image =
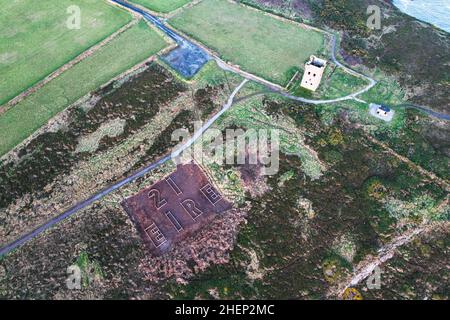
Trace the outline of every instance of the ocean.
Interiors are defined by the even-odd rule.
[[[449,33],[450,33],[450,0],[393,0],[393,4],[404,13],[414,17],[418,19],[429,23]]]

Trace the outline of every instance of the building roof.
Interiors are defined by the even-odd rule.
[[[316,57],[313,54],[305,65],[305,69],[303,77],[301,82],[301,86],[310,90],[315,91],[319,87],[322,77],[327,61]]]
[[[391,110],[390,108],[384,105],[380,105],[379,108],[380,109],[385,112],[390,112]]]

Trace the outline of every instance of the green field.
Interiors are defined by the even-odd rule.
[[[1,9],[0,14],[1,27],[0,32],[0,105],[8,101],[84,51],[108,36],[131,20],[131,15],[102,1],[96,0],[60,0],[56,1],[48,0],[24,0],[18,1],[0,0]],[[81,11],[81,20],[80,29],[68,29],[67,24],[68,17],[67,8],[72,5],[78,5]]]
[[[127,30],[98,51],[74,66],[10,109],[0,117],[0,155],[4,154],[10,150],[47,122],[51,118],[64,109],[69,105],[106,82],[116,76],[159,51],[168,44],[142,20],[140,23]]]
[[[368,85],[368,81],[360,77],[355,76],[345,71],[339,67],[332,67],[329,65],[326,69],[319,87],[316,92],[312,92],[300,86],[302,77],[302,74],[298,77],[296,82],[288,90],[294,95],[304,97],[315,99],[333,99],[340,98],[361,90]]]
[[[155,12],[168,13],[190,2],[192,0],[130,0],[130,2],[138,4],[143,6]]]
[[[304,63],[308,60],[311,54],[321,55],[324,48],[324,37],[322,33],[306,29],[292,23],[282,21],[264,14],[264,12],[245,8],[237,4],[231,3],[225,0],[206,0],[188,9],[184,10],[169,21],[171,25],[196,39],[215,51],[225,60],[239,65],[244,70],[256,74],[281,85],[285,85],[289,81],[290,69],[297,67],[303,68]]]

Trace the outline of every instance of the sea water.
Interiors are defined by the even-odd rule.
[[[405,13],[418,19],[429,23],[449,33],[450,33],[450,0],[393,0],[393,4],[400,10]]]

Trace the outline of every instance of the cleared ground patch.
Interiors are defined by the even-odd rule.
[[[155,12],[168,13],[190,2],[192,0],[133,0],[129,2],[138,4],[143,6]]]
[[[188,9],[184,10],[169,21],[171,25],[196,39],[215,51],[225,60],[240,65],[243,70],[256,74],[284,86],[289,81],[290,69],[297,67],[302,68],[311,54],[320,54],[324,49],[324,35],[319,32],[304,28],[298,25],[277,19],[255,10],[249,9],[237,4],[222,0],[206,0]]]
[[[109,80],[159,51],[168,44],[143,21],[124,32],[104,47],[59,76],[3,114],[0,118],[0,155],[4,154],[26,138],[56,114],[80,98]]]
[[[295,155],[280,154],[280,170],[278,174],[262,179],[254,168],[209,166],[204,172],[239,209],[246,203],[250,207],[244,218],[233,210],[221,214],[187,241],[180,241],[165,255],[158,257],[147,255],[139,235],[118,203],[161,180],[175,170],[174,164],[168,163],[77,214],[4,258],[0,262],[4,277],[0,277],[0,295],[6,298],[108,298],[112,299],[211,298],[235,299],[292,298],[314,299],[325,298],[328,289],[350,273],[367,254],[376,254],[381,245],[404,231],[405,222],[416,225],[424,219],[407,210],[408,217],[397,219],[382,204],[385,199],[399,199],[406,209],[419,207],[414,198],[426,194],[438,203],[446,194],[426,177],[422,177],[364,138],[364,133],[345,120],[346,113],[357,108],[347,104],[312,107],[278,98],[273,100],[270,95],[258,105],[236,106],[221,118],[228,128],[249,128],[257,126],[307,133],[306,143],[328,167],[320,179],[309,179],[302,168],[304,160]],[[189,86],[179,93],[179,82],[157,75],[170,73],[157,66],[109,95],[88,112],[86,121],[78,117],[71,121],[77,136],[88,136],[109,119],[127,119],[126,131],[116,141],[104,140],[99,148],[107,152],[90,154],[90,162],[76,158],[84,164],[70,170],[70,178],[60,179],[65,174],[58,171],[53,178],[64,183],[53,188],[50,195],[36,196],[31,204],[27,194],[15,204],[11,205],[6,213],[8,237],[26,222],[33,226],[48,210],[43,210],[41,205],[59,204],[82,199],[93,190],[99,190],[106,184],[129,173],[128,169],[138,160],[141,168],[169,150],[170,133],[176,128],[191,127],[198,110],[207,111],[207,101],[212,100],[217,110],[230,93],[227,87],[234,88],[241,79],[225,74],[211,62],[189,84],[199,89],[191,91]],[[35,184],[38,179],[28,179],[35,174],[47,178],[56,164],[54,160],[43,164],[43,160],[61,153],[51,149],[64,143],[51,143],[51,133],[27,148],[28,153],[20,159],[33,169],[28,173],[22,168],[5,169],[7,199],[21,185]],[[97,289],[74,291],[64,287],[67,266],[75,263],[81,266],[96,265],[105,279]],[[405,282],[392,285],[389,269],[383,269],[387,288],[398,288]],[[425,286],[429,273],[438,271],[434,263],[421,275]],[[174,117],[173,110],[184,112],[188,107],[194,117]],[[444,288],[433,281],[431,287],[425,287],[431,295]],[[361,291],[365,299],[384,293]],[[12,173],[22,176],[20,184],[10,178]],[[50,173],[44,176],[35,165],[39,164]],[[442,260],[441,253],[424,262]],[[156,110],[159,106],[166,120],[162,121]],[[175,282],[177,277],[190,282],[186,285]],[[394,265],[408,271],[408,264]],[[192,103],[192,96],[200,103],[199,108]],[[70,138],[71,146],[76,146],[77,139]],[[137,160],[148,151],[149,158]],[[415,140],[407,140],[401,145],[410,145]],[[160,92],[174,92],[169,98]],[[234,117],[236,108],[243,117]],[[246,84],[243,94],[251,94]],[[246,194],[250,189],[263,192]],[[10,216],[18,217],[14,225]],[[429,208],[429,197],[423,209]],[[403,279],[411,279],[406,271]],[[387,290],[388,297],[397,297]],[[48,184],[43,182],[37,191]],[[146,110],[155,112],[146,116]],[[124,108],[129,103],[133,108]],[[56,279],[50,282],[41,279]]]
[[[1,11],[0,16],[1,25],[0,32],[0,90],[0,105],[5,103],[81,53],[108,36],[131,20],[131,15],[110,5],[105,1],[89,0],[64,0],[54,1],[46,0],[34,1],[30,0],[20,1],[14,1],[0,0]],[[70,15],[67,11],[70,6],[76,6],[80,8],[81,20],[80,29],[71,29],[66,26]]]
[[[173,244],[192,234],[212,220],[218,214],[231,208],[231,204],[224,199],[216,188],[209,181],[198,165],[192,162],[188,164],[179,164],[175,172],[150,187],[143,190],[138,194],[123,201],[122,205],[132,219],[149,251],[157,255],[162,254],[169,250]]]

